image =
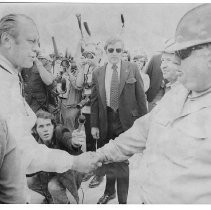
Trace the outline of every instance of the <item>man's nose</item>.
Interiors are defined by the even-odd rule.
[[[46,125],[43,129],[44,132],[47,132],[48,130],[47,126]]]
[[[37,42],[33,45],[33,49],[32,50],[37,53],[40,51],[39,43]]]
[[[167,66],[167,62],[163,61],[162,60],[161,67],[162,68],[166,68]]]

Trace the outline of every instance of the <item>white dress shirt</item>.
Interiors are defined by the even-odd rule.
[[[112,77],[113,71],[112,67],[113,65],[114,64],[108,63],[106,67],[105,82],[106,99],[106,101],[107,106],[111,107],[110,106],[110,90]],[[120,73],[121,63],[117,63],[119,64],[115,64],[117,65],[117,69],[119,81],[120,81]]]

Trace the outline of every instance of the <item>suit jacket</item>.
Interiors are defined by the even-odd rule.
[[[160,67],[161,63],[161,54],[160,54],[158,55],[153,56],[149,63],[147,67],[146,73],[149,75],[150,81],[150,86],[146,93],[148,102],[154,101],[153,100],[159,91],[162,83],[163,77],[163,75]]]
[[[139,71],[136,65],[126,61],[126,62],[122,61],[121,65],[120,74],[120,84],[119,111],[119,115],[120,121],[124,130],[124,131],[128,129],[132,126],[134,121],[141,116],[147,113],[146,101],[145,96],[142,79]],[[91,127],[95,127],[99,128],[100,134],[100,141],[106,139],[107,133],[107,110],[105,84],[105,76],[107,63],[105,65],[96,69],[93,73],[93,82],[91,98]]]

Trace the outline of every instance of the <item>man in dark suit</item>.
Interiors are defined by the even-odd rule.
[[[161,68],[160,69],[161,63],[161,58],[162,54],[157,54],[159,55],[154,55],[149,62],[149,63],[146,69],[146,74],[148,74],[150,79],[150,86],[146,93],[147,97],[147,101],[149,102],[149,113],[152,109],[156,104],[163,96],[165,92],[164,87],[165,87],[165,83],[163,78],[163,74]]]
[[[95,139],[98,139],[97,144],[98,148],[99,148],[108,143],[110,139],[113,139],[131,127],[136,119],[147,113],[147,110],[145,96],[143,88],[143,81],[136,65],[126,61],[121,61],[124,44],[120,38],[110,38],[106,43],[104,48],[107,54],[108,62],[103,66],[96,69],[93,73],[93,84],[91,98],[91,120],[92,134]],[[115,183],[117,180],[117,186],[118,202],[121,204],[127,204],[127,199],[129,183],[129,164],[127,160],[123,162],[105,164],[100,170],[101,176],[105,171],[106,177],[106,186],[104,194],[99,200],[97,204],[105,204],[116,196],[115,187]]]

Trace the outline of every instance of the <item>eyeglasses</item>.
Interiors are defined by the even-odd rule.
[[[202,44],[191,47],[185,49],[179,50],[175,52],[178,57],[182,60],[186,59],[187,58],[191,55],[192,51],[197,50],[203,49],[203,47],[208,45],[211,43],[204,43],[206,44]]]
[[[112,48],[108,48],[108,52],[111,53],[115,52],[113,51],[116,50],[116,53],[121,53],[122,51],[122,49],[120,48],[115,48],[117,49]]]
[[[88,59],[94,59],[95,54],[91,52],[85,52],[81,55]]]

